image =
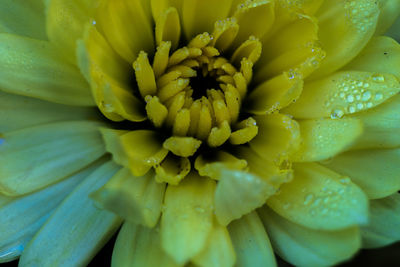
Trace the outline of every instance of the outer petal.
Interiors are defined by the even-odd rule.
[[[63,61],[58,53],[60,53],[51,43],[10,34],[0,34],[0,89],[7,92],[24,95],[64,104],[87,106],[91,106],[94,104],[89,87],[77,68]]]
[[[174,262],[163,250],[161,246],[160,236],[158,228],[148,228],[127,222],[125,222],[120,231],[114,247],[112,258],[112,267],[138,266],[145,267],[163,266],[170,267],[181,266]]]
[[[129,169],[123,168],[117,173],[101,188],[97,191],[91,194],[91,197],[99,203],[101,207],[109,210],[117,214],[126,220],[134,223],[141,224],[147,227],[154,227],[157,223],[159,217],[161,213],[161,207],[164,195],[165,187],[165,183],[157,183],[154,178],[155,175],[153,171],[148,172],[144,177],[136,177],[132,175]]]
[[[377,27],[376,29],[376,33],[377,35],[384,34],[394,22],[400,15],[400,2],[396,0],[379,0],[378,2],[380,10],[380,14]]]
[[[395,149],[387,149],[361,150],[351,151],[337,156],[323,164],[338,173],[350,177],[352,181],[358,185],[366,193],[368,197],[373,199],[386,197],[400,190],[400,148]]]
[[[191,258],[202,251],[205,245],[212,228],[213,202],[213,197],[215,189],[215,182],[210,179],[197,176],[195,173],[192,173],[177,186],[168,186],[166,191],[164,203],[165,207],[162,217],[161,224],[161,240],[163,249],[178,263],[183,264]]]
[[[112,161],[103,165],[94,172],[81,183],[63,202],[57,209],[29,244],[22,255],[19,264],[21,266],[59,266],[64,265],[69,266],[86,265],[90,260],[108,239],[116,231],[120,224],[120,219],[115,215],[106,211],[95,208],[92,202],[88,197],[89,194],[103,185],[119,169]]]
[[[351,182],[349,178],[343,177],[332,171],[315,163],[309,163],[307,164],[296,164],[294,167],[294,179],[289,183],[282,185],[280,194],[277,194],[268,199],[267,203],[275,212],[289,220],[312,229],[331,230],[336,230],[360,224],[366,224],[368,217],[368,200],[363,191]]]
[[[375,200],[371,200],[370,215],[370,220],[369,224],[361,228],[363,246],[367,248],[374,248],[384,246],[395,242],[400,240],[400,219],[399,215],[400,211],[400,193],[396,193],[389,197],[383,199]]]
[[[323,76],[338,69],[347,63],[359,53],[367,43],[374,33],[378,20],[380,12],[376,0],[341,0],[339,1],[324,1],[321,7],[318,11],[316,15],[319,21],[320,30],[319,33],[321,43],[326,53],[326,58],[321,64],[320,68],[310,77],[314,78]]]
[[[269,266],[274,267],[276,264],[274,254],[269,239],[260,219],[257,214],[257,213],[253,212],[231,223],[228,228],[235,250],[237,257],[236,265],[239,267],[254,266]]]
[[[13,260],[21,254],[27,244],[49,217],[53,211],[72,190],[85,178],[99,166],[99,164],[94,164],[89,167],[69,177],[61,182],[26,196],[12,199],[8,204],[0,208],[0,226],[1,230],[0,241],[0,262]]]
[[[0,187],[2,192],[8,195],[22,195],[39,189],[56,182],[68,176],[86,166],[97,159],[105,153],[105,151],[98,128],[99,124],[81,121],[79,122],[66,122],[50,124],[25,129],[4,134],[4,142],[0,145]]]
[[[257,211],[262,220],[270,238],[275,252],[287,261],[296,266],[332,266],[353,256],[361,246],[361,242],[360,233],[358,227],[354,227],[338,231],[327,231],[315,230],[304,227],[289,221],[281,217],[265,206]]]
[[[56,104],[28,97],[21,96],[0,92],[0,132],[8,132],[17,130],[42,124],[72,120],[97,120],[98,114],[94,108],[76,107]]]
[[[44,9],[43,0],[34,0],[30,1],[20,0],[3,0],[0,4],[0,32],[12,33],[15,34],[22,35],[38,39],[47,40],[45,29]]]

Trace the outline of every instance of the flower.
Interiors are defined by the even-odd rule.
[[[293,265],[332,265],[348,259],[362,247],[379,247],[398,241],[400,237],[399,155],[400,95],[400,45],[389,37],[382,36],[400,13],[400,2],[395,0],[223,0],[219,1],[199,0],[53,0],[43,1],[3,0],[0,11],[0,138],[0,260],[4,262],[20,257],[20,266],[85,265],[121,225],[112,260],[114,266],[182,266],[190,262],[202,266],[276,266],[274,252]]]

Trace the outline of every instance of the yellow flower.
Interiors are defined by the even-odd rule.
[[[396,0],[42,0],[2,0],[0,6],[0,262],[6,262],[20,257],[20,266],[85,266],[122,223],[114,249],[112,266],[183,266],[190,263],[201,266],[276,266],[274,252],[293,265],[319,266],[332,265],[350,258],[362,247],[373,248],[400,241],[400,178],[400,45],[390,37],[382,36],[400,14],[400,2]]]

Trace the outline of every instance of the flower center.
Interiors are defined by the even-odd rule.
[[[256,121],[250,117],[242,121],[238,121],[241,105],[247,91],[247,86],[251,79],[253,63],[247,58],[234,53],[230,60],[226,59],[215,46],[214,38],[209,33],[202,33],[192,39],[187,46],[180,48],[171,53],[171,41],[162,41],[157,48],[152,64],[150,64],[147,54],[142,50],[133,65],[139,90],[146,103],[147,116],[156,128],[168,128],[174,137],[192,137],[207,143],[210,147],[217,147],[228,141],[234,145],[247,143],[255,137],[258,131]]]

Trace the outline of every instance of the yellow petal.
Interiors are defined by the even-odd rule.
[[[375,34],[378,35],[385,34],[386,32],[389,28],[399,16],[400,14],[400,2],[396,0],[379,0],[378,3],[380,11],[379,19],[377,25]]]
[[[24,0],[3,0],[0,4],[0,32],[10,33],[27,36],[33,38],[45,40],[47,39],[45,25],[45,10],[42,0],[33,0],[28,2]]]
[[[320,68],[310,77],[315,78],[328,74],[338,69],[343,66],[356,56],[363,48],[367,43],[374,33],[378,20],[380,12],[376,1],[366,0],[341,0],[339,1],[324,1],[321,7],[316,14],[319,22],[319,39],[326,53],[326,58],[321,63]]]
[[[0,84],[1,90],[11,93],[37,98],[53,102],[72,105],[87,106],[93,106],[94,102],[91,95],[89,86],[77,68],[64,61],[60,58],[59,51],[52,44],[48,42],[10,34],[0,34]]]
[[[179,15],[175,7],[171,7],[160,14],[156,21],[155,32],[156,41],[158,46],[164,41],[170,41],[172,45],[172,50],[175,50],[178,46],[180,38],[181,30]]]
[[[16,198],[9,198],[8,203],[2,203],[0,210],[1,233],[0,250],[0,262],[5,262],[16,259],[20,255],[27,244],[50,216],[52,212],[71,192],[83,180],[92,172],[102,165],[103,161],[97,161],[96,163],[72,175],[60,182],[28,195]]]
[[[104,31],[106,38],[118,54],[128,62],[130,63],[134,61],[139,51],[144,50],[145,52],[152,53],[154,49],[154,44],[152,22],[147,9],[148,1],[132,1],[116,0],[114,1],[103,1],[98,13],[98,21],[100,28]]]
[[[215,22],[222,19],[226,18],[230,9],[231,4],[232,0],[221,0],[217,1],[209,0],[184,0],[182,6],[183,27],[185,35],[188,40],[192,39],[196,35],[205,32],[211,33]]]
[[[9,195],[22,195],[39,189],[59,181],[86,166],[97,159],[105,153],[102,140],[98,128],[99,124],[87,121],[76,121],[74,122],[63,122],[43,125],[7,133],[4,135],[0,149],[0,186],[2,193]]]
[[[373,199],[386,197],[397,192],[400,188],[400,149],[386,149],[360,150],[352,151],[338,155],[331,160],[322,163],[329,168],[336,172],[350,177],[352,181],[358,185],[366,193],[368,197]]]
[[[198,156],[195,161],[194,165],[196,169],[201,176],[206,176],[218,180],[221,178],[221,171],[224,169],[245,170],[247,166],[247,161],[239,159],[232,155],[224,151],[219,150],[211,155],[205,155],[203,154]]]
[[[141,51],[138,56],[136,60],[133,64],[133,67],[135,71],[136,80],[139,88],[139,91],[143,98],[148,95],[152,95],[156,94],[157,90],[156,82],[154,72],[150,63],[148,59],[147,53],[143,51]]]
[[[114,214],[110,212],[96,208],[88,195],[106,183],[119,168],[112,161],[104,164],[85,179],[74,190],[62,203],[54,212],[51,217],[30,242],[24,251],[19,264],[22,266],[31,266],[36,264],[39,266],[59,266],[65,264],[69,264],[73,266],[85,266],[114,233],[119,227],[121,223],[121,219]],[[48,253],[46,257],[42,257],[43,253]]]
[[[257,38],[261,38],[264,34],[268,32],[272,25],[275,18],[274,7],[274,1],[264,0],[256,0],[254,1],[245,1],[240,5],[238,5],[236,10],[233,16],[236,19],[239,26],[239,31],[237,37],[234,42],[234,46],[238,46],[252,35]]]
[[[225,226],[229,224],[232,220],[238,219],[263,205],[267,199],[277,191],[276,187],[268,181],[248,172],[235,170],[223,169],[215,192],[215,214],[219,223]]]
[[[186,177],[189,173],[191,169],[191,164],[188,158],[182,157],[177,157],[170,154],[164,160],[160,165],[155,166],[156,175],[155,176],[155,180],[160,183],[167,183],[173,185],[178,185],[180,181]]]
[[[231,239],[227,230],[226,227],[214,223],[214,226],[210,234],[208,242],[203,251],[196,255],[192,260],[195,264],[204,267],[218,267],[222,266],[231,267],[233,266],[236,260],[236,256]]]
[[[106,150],[112,154],[115,162],[125,167],[129,168],[134,176],[141,176],[145,174],[154,166],[162,162],[162,160],[167,156],[168,151],[162,147],[162,144],[157,133],[147,130],[123,131],[108,129],[103,129],[101,130],[106,147]]]
[[[89,196],[99,204],[101,208],[111,211],[128,221],[148,227],[153,227],[157,224],[161,211],[161,207],[164,195],[165,187],[165,183],[157,183],[154,178],[155,174],[151,171],[141,177],[136,177],[131,174],[130,170],[126,168],[122,168],[102,187]]]
[[[400,210],[400,193],[396,193],[386,198],[375,200],[370,201],[370,211],[369,224],[361,228],[362,239],[363,243],[363,247],[368,248],[375,248],[385,246],[392,243],[396,242],[400,240],[400,227],[399,229],[400,220],[399,216]]]
[[[258,125],[260,134],[257,135],[249,144],[252,150],[253,150],[262,157],[279,164],[284,161],[298,148],[300,140],[300,131],[298,123],[286,115],[278,114],[270,114],[272,115],[259,116],[255,117]]]
[[[269,239],[260,219],[256,213],[252,212],[238,220],[232,222],[228,227],[229,232],[234,246],[237,258],[236,266],[240,267],[253,266],[270,266],[272,267],[277,266],[272,248]]]
[[[76,58],[75,54],[76,46],[76,42],[83,34],[86,23],[97,23],[92,20],[96,8],[100,1],[98,0],[88,0],[84,1],[72,0],[49,0],[46,9],[46,30],[50,41],[59,47],[64,52],[60,54],[72,63],[76,63]]]
[[[119,233],[113,250],[112,261],[112,266],[119,267],[133,266],[150,267],[158,266],[173,267],[181,266],[176,263],[162,250],[160,240],[160,235],[157,228],[149,228],[127,222],[125,222],[122,227]]]
[[[194,256],[202,251],[211,232],[212,228],[213,203],[213,199],[215,188],[215,182],[210,179],[197,176],[195,173],[191,173],[190,176],[185,179],[177,186],[168,186],[166,191],[164,203],[165,207],[163,211],[161,223],[161,240],[163,249],[178,263],[183,264]]]
[[[183,0],[150,0],[151,4],[151,9],[154,20],[155,22],[161,14],[167,9],[170,7],[173,7],[177,9],[178,13],[178,14],[182,15],[182,6]]]
[[[374,37],[355,59],[351,61],[348,65],[344,66],[344,70],[353,70],[375,72],[390,74],[396,75],[396,78],[400,79],[400,44],[392,38],[385,36],[380,36],[378,37]]]
[[[363,132],[363,126],[360,120],[349,118],[345,118],[336,120],[330,119],[309,120],[299,121],[300,129],[302,140],[299,150],[292,156],[293,161],[302,162],[324,160],[332,157],[348,149],[357,139]]]
[[[268,199],[267,203],[276,213],[293,222],[312,229],[331,230],[336,230],[346,228],[352,226],[366,223],[368,219],[368,200],[366,196],[360,188],[351,182],[349,178],[340,175],[324,167],[315,163],[304,163],[294,165],[294,177],[292,181],[281,186],[280,194],[274,195]]]
[[[52,103],[33,98],[21,96],[0,92],[0,132],[8,132],[30,127],[53,122],[76,120],[93,120],[97,119],[98,115],[95,109],[84,107],[74,107]],[[27,114],[29,114],[29,119],[27,119]]]
[[[219,51],[223,52],[229,49],[231,45],[236,37],[239,30],[239,27],[236,21],[229,18],[226,19],[217,21],[214,26],[214,30],[212,34],[213,38],[211,42]]]
[[[244,108],[251,113],[257,114],[261,114],[272,113],[285,107],[297,100],[301,93],[303,88],[303,80],[301,76],[291,72],[285,72],[268,80],[256,87],[248,96],[246,100],[246,104]]]
[[[400,146],[400,96],[396,95],[383,104],[375,108],[359,114],[355,114],[354,118],[361,120],[364,126],[364,130],[363,133],[352,148],[356,149],[365,148],[392,148]]]
[[[357,252],[361,245],[360,231],[358,227],[353,227],[337,231],[327,231],[315,230],[304,227],[294,223],[281,217],[266,206],[257,211],[268,233],[275,252],[286,261],[296,266],[331,266],[348,259]]]
[[[174,154],[178,156],[184,157],[188,157],[193,155],[201,145],[201,141],[196,139],[192,137],[178,137],[174,136],[169,138],[163,143],[163,147]]]

